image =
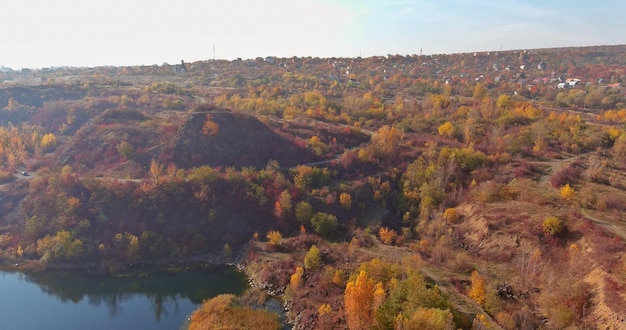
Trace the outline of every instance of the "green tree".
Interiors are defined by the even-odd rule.
[[[334,215],[321,212],[317,212],[311,220],[311,224],[316,233],[320,235],[325,236],[329,235],[337,228],[338,224],[337,218]]]
[[[123,157],[128,160],[132,158],[134,154],[133,147],[131,144],[124,140],[117,144],[116,148],[117,150],[122,156]]]
[[[319,267],[321,260],[321,254],[319,249],[316,245],[312,245],[309,251],[305,257],[304,260],[304,264],[307,269],[316,269]]]
[[[307,202],[305,201],[301,201],[296,204],[295,215],[297,220],[303,224],[305,225],[309,225],[311,224],[311,220],[313,216],[314,215],[312,206]]]

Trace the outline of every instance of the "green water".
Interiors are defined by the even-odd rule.
[[[0,272],[0,330],[37,329],[107,329],[179,329],[189,315],[203,300],[222,293],[241,294],[247,287],[246,277],[232,268],[223,267],[207,270],[170,273],[153,269],[142,270],[141,275],[113,276],[90,275],[85,273],[55,272],[46,272],[34,274],[26,274],[15,272]]]

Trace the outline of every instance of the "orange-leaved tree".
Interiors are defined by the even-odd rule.
[[[375,285],[374,281],[370,278],[365,271],[361,271],[355,279],[347,283],[345,291],[344,304],[347,322],[350,329],[368,329],[372,327],[374,323],[374,317],[376,306],[381,303],[380,291],[383,285]]]

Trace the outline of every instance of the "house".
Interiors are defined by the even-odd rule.
[[[179,65],[175,65],[174,68],[174,72],[177,73],[183,73],[187,72],[186,64],[185,64],[184,60],[181,60],[181,64]]]
[[[574,87],[578,85],[581,81],[580,79],[574,78],[570,78],[566,79],[566,83],[570,86],[568,87]]]
[[[542,62],[541,60],[537,66],[537,69],[542,71],[545,70],[546,70],[547,66],[545,62],[542,59]]]
[[[618,89],[622,87],[620,83],[612,83],[614,84],[609,84],[608,83],[607,88],[614,89]]]

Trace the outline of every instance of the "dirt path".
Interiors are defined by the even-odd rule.
[[[549,168],[546,172],[541,178],[539,182],[542,186],[543,185],[549,184],[549,180],[551,176],[562,168],[567,164],[573,161],[579,157],[577,156],[566,157],[568,158],[558,159],[552,159],[548,161],[537,162],[537,164],[548,166]]]
[[[581,212],[584,217],[590,220],[594,223],[608,230],[616,235],[620,236],[622,239],[626,240],[626,230],[618,225],[599,218],[595,216],[590,214],[588,210],[580,209]]]

